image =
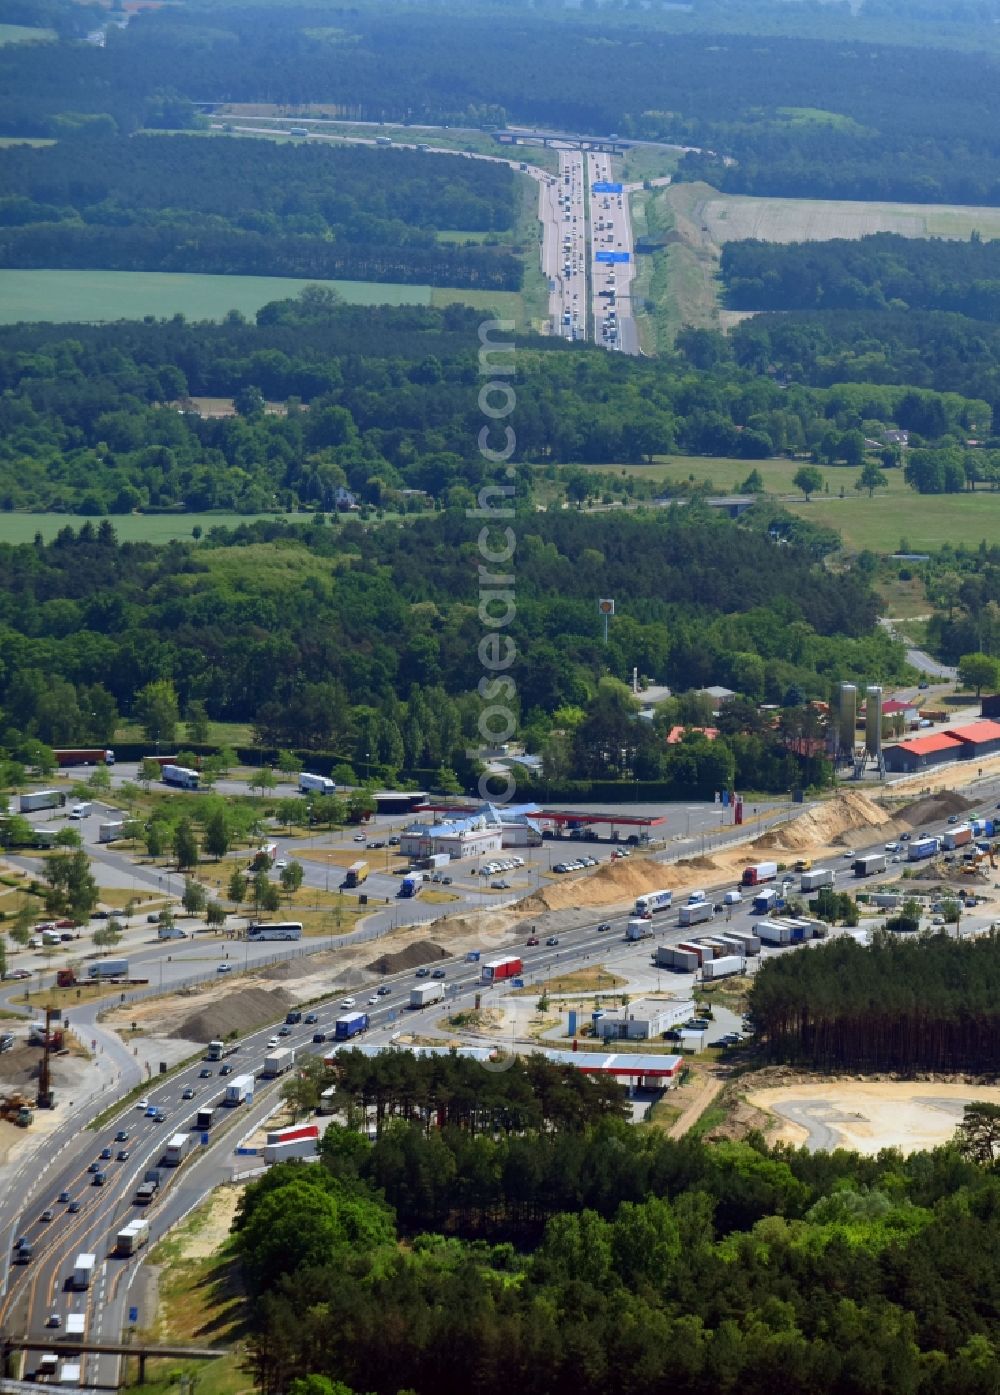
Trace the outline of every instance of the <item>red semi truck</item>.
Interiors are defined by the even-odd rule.
[[[763,862],[745,867],[742,876],[742,885],[747,886],[755,886],[773,880],[777,877],[778,868],[776,862]]]
[[[521,958],[517,956],[509,956],[504,958],[488,962],[482,965],[481,976],[481,981],[485,984],[493,983],[519,975],[523,970],[523,964]]]

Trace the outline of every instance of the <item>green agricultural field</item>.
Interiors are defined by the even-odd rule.
[[[281,518],[300,521],[309,517],[298,514],[241,515],[221,512],[148,515],[118,515],[108,518],[121,541],[164,543],[177,539],[192,539],[192,529],[199,526],[206,535],[212,527],[234,527],[263,518],[270,520]],[[70,527],[77,531],[85,522],[97,527],[103,519],[63,513],[38,513],[0,512],[0,543],[18,544],[32,541],[36,533],[40,533],[45,541],[49,541],[63,528]]]
[[[148,316],[167,317],[180,313],[196,320],[219,320],[235,308],[251,318],[264,303],[296,296],[309,281],[293,278],[95,270],[39,270],[1,269],[0,274],[0,322],[38,321],[110,321]],[[327,281],[318,283],[336,290],[348,304],[430,304],[430,286],[348,281]],[[450,301],[461,299],[461,291],[451,292]]]
[[[32,27],[15,24],[6,24],[0,23],[0,45],[30,42],[50,42],[57,37],[55,31],[47,28]]]

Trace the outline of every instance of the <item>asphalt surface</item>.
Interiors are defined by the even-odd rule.
[[[634,262],[627,193],[593,193],[595,183],[616,183],[610,155],[588,154],[586,158],[589,198],[589,235],[591,254],[593,340],[608,349],[634,354],[639,352],[638,333],[632,311],[631,284],[634,273]],[[627,255],[628,261],[608,265],[596,259],[599,252]]]
[[[956,668],[939,662],[926,652],[907,644],[906,653],[907,662],[914,668],[940,681],[955,682],[958,676]],[[891,619],[883,617],[878,621],[893,638],[905,640],[895,627],[895,622]]]

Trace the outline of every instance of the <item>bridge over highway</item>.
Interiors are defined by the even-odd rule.
[[[0,1335],[0,1369],[3,1385],[19,1388],[23,1386],[38,1391],[36,1384],[10,1380],[6,1375],[12,1351],[38,1351],[68,1356],[79,1354],[115,1355],[126,1357],[137,1357],[139,1365],[139,1384],[145,1382],[145,1364],[147,1359],[160,1358],[179,1360],[210,1360],[233,1354],[231,1348],[157,1344],[142,1340],[102,1341],[78,1341],[66,1342],[61,1333],[55,1330],[49,1338],[17,1338]]]

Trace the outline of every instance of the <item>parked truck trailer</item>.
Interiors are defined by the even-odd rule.
[[[19,796],[19,809],[21,813],[33,812],[49,808],[62,808],[66,802],[66,795],[62,791],[49,789],[49,790],[30,791],[23,793]]]
[[[115,754],[113,750],[108,748],[58,748],[53,750],[53,755],[59,768],[81,765],[102,765],[113,766],[115,762]]]
[[[696,972],[701,964],[700,955],[691,949],[687,949],[682,946],[659,946],[656,952],[655,961],[658,967],[670,969],[681,972]]]
[[[325,796],[335,795],[337,789],[336,782],[326,776],[304,772],[300,772],[298,785],[300,794],[319,794]]]
[[[714,910],[711,902],[703,901],[683,906],[679,910],[678,923],[681,927],[686,927],[714,920]]]
[[[191,790],[198,790],[200,783],[200,773],[194,770],[174,764],[169,764],[162,767],[161,776],[163,783],[175,787]]]
[[[129,974],[129,961],[125,959],[113,959],[109,958],[97,961],[87,966],[87,975],[89,979],[94,980],[128,978]]]
[[[707,962],[703,968],[703,980],[712,981],[740,974],[744,971],[745,964],[741,955],[729,955]]]

